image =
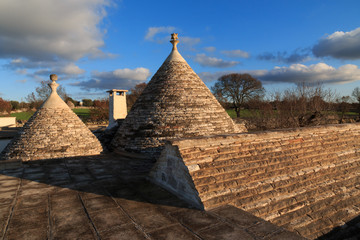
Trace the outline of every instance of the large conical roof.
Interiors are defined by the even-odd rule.
[[[34,114],[3,151],[0,156],[1,160],[9,161],[14,160],[27,161],[31,160],[48,159],[78,156],[93,155],[100,154],[103,150],[101,144],[86,126],[58,95],[55,89],[60,85],[55,82],[58,78],[54,73],[50,76],[52,81],[49,85],[52,90],[51,94],[41,107]]]
[[[198,76],[191,68],[178,51],[176,45],[178,43],[177,34],[172,34],[173,49],[165,61],[152,78],[142,93],[137,100],[121,126],[118,130],[112,142],[113,147],[118,149],[158,154],[161,149],[166,139],[214,135],[237,132],[236,126],[232,120],[225,111],[210,91]]]

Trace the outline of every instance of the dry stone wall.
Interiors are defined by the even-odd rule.
[[[309,238],[315,238],[328,232],[336,226],[340,226],[360,214],[360,124],[345,124],[341,125],[326,126],[286,130],[226,135],[202,138],[175,140],[169,142],[151,174],[152,179],[184,199],[196,199],[191,203],[202,208],[209,209],[219,206],[230,204],[247,211],[257,216]],[[174,167],[174,161],[177,166],[182,165],[186,166],[188,175],[178,176]]]

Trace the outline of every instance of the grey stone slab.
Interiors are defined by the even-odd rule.
[[[83,206],[79,197],[77,193],[75,192],[67,192],[66,194],[62,195],[63,194],[59,194],[51,195],[50,198],[51,206],[51,210],[57,212],[61,212],[62,210],[69,209],[83,209]]]
[[[84,210],[80,209],[68,208],[58,212],[53,212],[51,217],[52,227],[51,231],[54,239],[96,239],[94,234],[94,230],[91,225],[89,220]]]
[[[298,235],[295,233],[284,230],[271,235],[266,237],[265,239],[268,240],[304,240],[307,239],[303,237]]]
[[[132,224],[128,224],[120,227],[115,228],[108,231],[102,232],[99,233],[101,239],[104,240],[127,240],[131,239],[132,240],[140,240],[149,239],[147,238],[146,238],[144,233],[138,229]]]
[[[189,209],[185,209],[182,211],[176,212],[169,214],[176,219],[182,224],[186,226],[190,229],[195,232],[197,232],[205,228],[207,228],[218,223],[219,219],[211,215],[204,211],[198,210]]]
[[[22,209],[38,207],[45,206],[48,204],[48,199],[47,195],[41,195],[36,194],[32,195],[29,195],[21,196],[17,199],[17,203],[16,204],[15,209]]]
[[[146,202],[143,198],[135,196],[136,197],[131,198],[131,200],[120,198],[115,198],[115,201],[128,213],[135,213],[140,212],[147,211],[151,210],[156,209],[156,206],[153,204]]]
[[[256,239],[256,238],[245,231],[244,229],[237,227],[232,226],[228,224],[222,223],[223,224],[216,225],[201,231],[198,233],[203,239],[212,240],[224,239],[229,240],[249,240]]]
[[[9,228],[6,235],[6,239],[11,240],[17,240],[21,239],[32,240],[39,240],[48,239],[47,233],[47,229],[45,228],[35,228],[23,229]]]
[[[281,228],[275,225],[270,223],[270,222],[263,221],[259,223],[248,228],[247,227],[247,231],[257,237],[262,238],[267,237],[279,231]]]
[[[190,240],[197,240],[201,239],[199,238],[193,233],[179,224],[175,224],[177,225],[172,225],[165,228],[163,228],[150,232],[149,235],[152,239],[161,240],[175,239]]]
[[[111,208],[115,208],[118,206],[116,202],[111,198],[110,197],[102,196],[103,197],[98,197],[94,198],[84,199],[83,201],[86,208],[89,213],[91,212],[108,209]]]
[[[119,208],[109,208],[111,209],[102,210],[95,212],[93,212],[89,213],[90,217],[96,228],[98,232],[108,231],[109,230],[116,227],[119,227],[126,224],[131,224],[132,222],[130,218]]]
[[[9,230],[18,231],[25,231],[29,229],[40,228],[38,227],[44,228],[46,229],[48,225],[48,220],[47,207],[46,205],[41,207],[26,209],[14,209],[14,211],[9,224]]]
[[[241,227],[247,228],[259,223],[260,222],[265,221],[247,212],[232,206],[228,205],[226,206],[221,207],[211,210],[210,211],[210,212],[217,215],[218,217],[225,218],[235,224],[236,224]]]
[[[0,193],[0,205],[4,204],[8,204],[12,203],[15,197],[16,193],[15,191],[9,191],[11,192],[6,192]]]
[[[164,227],[178,223],[175,219],[168,216],[164,214],[155,208],[150,208],[152,209],[147,209],[143,211],[135,212],[128,212],[128,213],[133,220],[139,225],[147,231],[151,231],[155,229]]]

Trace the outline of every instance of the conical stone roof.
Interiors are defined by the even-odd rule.
[[[176,45],[179,41],[177,39],[177,34],[172,34],[172,40],[173,48],[170,54],[165,61],[152,78],[133,106],[123,123],[119,128],[111,144],[115,149],[147,153],[156,155],[161,151],[166,139],[183,138],[224,134],[238,132],[237,128],[235,124],[210,91],[198,76],[191,68],[178,51]]]
[[[104,150],[98,140],[87,127],[59,96],[55,89],[60,85],[55,82],[58,78],[54,73],[50,77],[52,81],[49,85],[52,90],[51,94],[41,107],[34,114],[3,151],[0,156],[1,160],[9,161],[14,160],[27,161],[31,160],[50,159],[67,157],[95,155],[99,154]]]

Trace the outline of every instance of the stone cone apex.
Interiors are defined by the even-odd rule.
[[[162,149],[166,139],[185,138],[234,133],[239,132],[235,124],[210,91],[177,50],[177,46],[178,41],[177,34],[172,34],[172,40],[173,48],[170,54],[152,78],[134,105],[112,140],[112,147],[119,150],[132,151],[146,153],[156,157]]]
[[[35,113],[7,146],[0,155],[0,159],[4,161],[24,161],[60,158],[78,156],[84,156],[100,154],[104,150],[98,140],[87,127],[57,94],[56,89],[59,85],[55,82],[58,77],[53,73],[50,77],[52,81],[49,85],[52,91],[49,97]]]

